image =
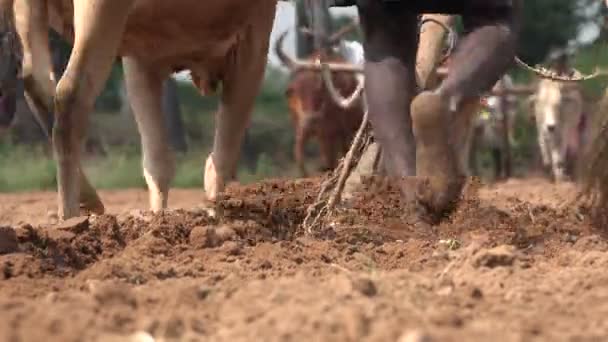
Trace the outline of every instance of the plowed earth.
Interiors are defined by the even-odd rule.
[[[199,208],[203,191],[173,190],[169,201],[175,209],[156,215],[136,209],[148,208],[145,190],[102,192],[109,215],[75,219],[58,225],[51,210],[56,206],[54,193],[1,194],[0,200],[0,260],[0,341],[432,341],[608,341],[608,245],[603,232],[587,224],[584,209],[568,204],[575,196],[574,185],[554,185],[539,179],[515,180],[470,191],[454,214],[437,227],[410,226],[397,193],[388,188],[358,194],[348,208],[343,208],[324,226],[320,237],[305,236],[298,228],[319,187],[319,179],[292,181],[273,181],[247,186],[233,186],[214,217]]]

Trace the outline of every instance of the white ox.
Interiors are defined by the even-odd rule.
[[[195,84],[204,94],[213,93],[221,83],[221,98],[217,115],[213,150],[205,162],[204,185],[208,200],[215,200],[224,189],[226,181],[235,173],[242,141],[261,82],[267,59],[269,40],[278,0],[0,0],[4,10],[13,7],[15,27],[23,46],[22,72],[29,102],[43,122],[54,123],[52,134],[58,173],[59,216],[64,219],[79,215],[80,209],[101,214],[104,210],[103,204],[83,173],[80,158],[81,144],[89,112],[107,79],[112,65],[118,56],[122,57],[128,94],[141,137],[143,153],[143,171],[149,190],[151,210],[158,211],[166,207],[170,182],[174,174],[174,158],[171,152],[161,110],[161,89],[163,81],[172,73],[179,70],[190,70]],[[73,43],[73,50],[65,73],[56,84],[52,71],[48,37],[49,26]]]
[[[584,112],[584,103],[581,90],[578,84],[565,83],[543,78],[539,80],[535,94],[530,97],[533,113],[537,128],[538,142],[544,167],[548,170],[555,181],[564,181],[568,176],[567,171],[578,151],[582,136],[581,128]]]

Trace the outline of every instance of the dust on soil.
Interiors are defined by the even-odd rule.
[[[398,193],[389,188],[358,194],[349,206],[340,208],[336,216],[327,222],[320,239],[302,235],[298,228],[319,187],[318,178],[294,181],[271,181],[249,186],[233,186],[219,207],[216,219],[197,207],[201,202],[203,191],[173,190],[170,201],[175,210],[156,215],[135,209],[147,207],[145,190],[101,192],[110,215],[80,218],[61,224],[53,223],[54,193],[2,194],[0,201],[0,247],[0,341],[133,341],[199,341],[489,341],[604,341],[608,335],[608,245],[602,233],[586,223],[585,210],[567,203],[576,195],[574,185],[554,185],[542,180],[515,180],[470,191],[457,211],[438,227],[409,226]]]

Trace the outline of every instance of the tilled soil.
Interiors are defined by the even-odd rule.
[[[319,236],[304,235],[299,226],[319,188],[319,180],[271,181],[249,186],[233,186],[212,217],[207,210],[197,208],[203,197],[203,190],[172,190],[170,201],[174,209],[157,215],[139,209],[148,207],[145,190],[102,192],[109,215],[73,219],[58,225],[54,216],[55,196],[52,192],[0,195],[0,256],[0,340],[5,341],[497,341],[608,341],[608,245],[603,231],[588,224],[585,209],[572,204],[577,189],[571,184],[554,185],[540,179],[518,180],[469,190],[457,211],[438,226],[412,225],[397,192],[386,186],[359,194],[324,225]]]

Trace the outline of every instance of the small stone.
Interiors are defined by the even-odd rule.
[[[48,211],[47,212],[47,217],[51,220],[58,220],[58,215],[56,211],[50,210]]]
[[[242,245],[236,242],[232,241],[227,241],[222,245],[222,249],[227,255],[232,256],[236,256],[241,254],[242,252]]]
[[[12,227],[0,227],[0,254],[5,254],[17,252],[19,247],[18,244],[18,240],[17,235],[15,231]]]
[[[480,288],[474,287],[471,293],[471,297],[475,299],[482,299],[483,297],[483,293]]]
[[[177,317],[174,317],[168,321],[166,327],[164,336],[169,339],[180,339],[184,333],[186,328],[184,323],[181,319]]]
[[[454,287],[450,285],[447,285],[442,287],[437,291],[437,295],[441,296],[443,297],[448,296],[453,293]]]
[[[204,300],[208,297],[211,292],[212,289],[209,287],[205,285],[200,285],[196,290],[197,299]]]
[[[61,241],[65,241],[69,242],[73,240],[76,236],[76,234],[70,231],[57,229],[58,228],[51,228],[45,232],[46,236],[49,240],[58,242]]]
[[[137,332],[132,335],[131,336],[129,340],[131,342],[155,342],[155,339],[148,333],[144,331],[141,331]]]
[[[236,233],[234,229],[226,225],[223,225],[215,229],[215,232],[218,238],[221,242],[232,240],[236,239]]]
[[[189,243],[195,247],[202,248],[208,248],[215,247],[219,245],[219,240],[216,234],[214,227],[197,226],[192,229],[189,236]]]
[[[19,242],[27,242],[31,240],[32,240],[35,235],[35,231],[33,227],[29,224],[24,224],[14,229],[16,233]]]
[[[232,263],[236,261],[236,258],[233,256],[228,256],[225,260],[225,262],[230,263]]]
[[[370,279],[366,278],[356,278],[351,281],[352,289],[368,297],[372,297],[376,295],[377,293],[377,289],[374,282]]]
[[[91,290],[93,297],[98,304],[103,307],[108,307],[114,305],[125,305],[132,308],[137,308],[137,300],[132,290],[126,284],[120,283],[100,283]]]
[[[79,217],[74,217],[57,224],[54,228],[58,230],[62,230],[71,232],[77,234],[83,232],[89,228],[89,216],[81,216]]]
[[[326,263],[330,263],[332,262],[331,258],[324,254],[323,254],[320,256],[322,261]]]
[[[433,340],[428,334],[421,331],[415,330],[407,332],[406,332],[399,337],[398,342],[432,342]]]
[[[195,332],[199,334],[205,334],[206,332],[205,325],[202,320],[200,320],[195,318],[191,320],[190,325],[191,329]]]
[[[154,215],[150,215],[150,212],[139,209],[134,209],[130,211],[129,210],[129,215],[132,217],[145,222],[149,222],[152,220],[153,216]]]
[[[477,268],[482,267],[487,267],[491,268],[500,267],[511,266],[515,263],[516,255],[515,248],[512,246],[503,245],[490,249],[484,249],[475,254],[472,261],[473,266]]]
[[[272,268],[272,264],[267,260],[263,261],[260,265],[259,268],[263,270],[267,270]]]

